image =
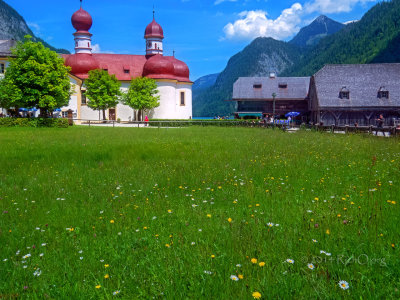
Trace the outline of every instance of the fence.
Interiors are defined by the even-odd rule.
[[[343,126],[329,125],[312,124],[290,125],[286,123],[279,122],[275,123],[265,123],[257,121],[241,120],[164,120],[150,121],[146,122],[142,121],[113,121],[107,120],[103,121],[95,120],[74,119],[72,120],[83,125],[92,126],[124,127],[156,127],[160,128],[181,127],[197,126],[204,127],[208,126],[227,127],[243,127],[268,128],[286,130],[296,130],[301,129],[321,132],[340,133],[365,133],[372,134],[375,132],[380,132],[389,133],[390,136],[400,136],[400,125],[380,128],[373,126],[351,126],[347,125]]]

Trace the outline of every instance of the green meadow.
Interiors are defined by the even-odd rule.
[[[0,299],[280,299],[400,298],[400,146],[399,139],[359,135],[345,135],[303,131],[289,133],[278,130],[255,128],[95,128],[77,127],[64,129],[0,128]]]

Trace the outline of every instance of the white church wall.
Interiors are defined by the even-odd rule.
[[[178,110],[177,111],[177,115],[178,115],[177,119],[191,119],[192,117],[192,85],[186,84],[179,84],[179,82],[177,86],[176,97],[176,101]],[[181,105],[181,92],[185,93],[185,105]]]
[[[176,83],[171,81],[157,81],[157,84],[160,97],[160,106],[154,109],[150,116],[151,118],[158,119],[177,119],[177,113],[176,92]]]

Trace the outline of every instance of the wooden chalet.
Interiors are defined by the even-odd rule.
[[[321,70],[311,77],[309,92],[309,109],[312,122],[327,125],[334,125],[338,126],[347,125],[376,125],[376,120],[381,113],[385,119],[385,125],[395,125],[395,120],[400,118],[400,64],[393,64],[370,64],[326,65]]]
[[[236,118],[249,117],[261,117],[268,114],[272,116],[274,110],[273,106],[275,101],[275,116],[284,116],[286,113],[295,111],[300,113],[300,117],[305,121],[308,115],[308,99],[307,99],[310,80],[310,77],[277,77],[272,74],[268,77],[241,77],[234,83],[233,90],[233,97],[232,101],[237,101],[237,110],[235,114]]]

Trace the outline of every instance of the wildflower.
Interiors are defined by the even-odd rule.
[[[22,267],[25,269],[28,267],[26,265]]]
[[[168,210],[168,213],[172,213],[172,210]]]
[[[339,214],[336,216],[340,218],[341,216],[341,214]]]
[[[41,246],[43,246],[43,247],[47,245],[46,243],[42,243]]]
[[[34,276],[39,277],[41,274],[42,273],[40,269],[37,269],[33,274]]]
[[[210,275],[213,273],[210,271],[205,270],[204,273]]]
[[[326,234],[330,235],[328,234],[330,234],[330,230],[328,228],[326,231]]]
[[[240,275],[239,273],[238,278],[242,280],[244,277],[241,273]]]
[[[235,266],[239,268],[243,266],[241,264],[237,264],[237,265]]]
[[[211,214],[207,214],[207,217],[210,218],[213,216]]]
[[[107,274],[103,277],[106,279],[110,278],[109,277],[109,275]]]
[[[97,286],[94,288],[99,289],[101,288],[101,285],[95,285]]]
[[[288,259],[285,261],[291,264],[294,264],[294,260],[292,259]]]
[[[259,265],[260,267],[264,267],[265,266],[265,262],[260,262]]]
[[[268,227],[273,227],[274,225],[275,224],[270,222],[268,223],[267,224]]]
[[[239,281],[239,278],[237,276],[233,275],[232,276],[231,274],[230,279],[234,281]]]
[[[211,259],[212,257],[214,260],[215,256],[216,255],[211,255]]]
[[[109,264],[105,264],[104,267],[107,268],[109,267]]]
[[[3,263],[4,262],[8,261],[8,259],[3,259]]]
[[[312,270],[316,267],[314,265],[310,263],[310,264],[307,265],[307,267],[311,270]]]
[[[121,292],[118,290],[116,291],[114,291],[113,294],[115,296],[119,294]]]
[[[83,260],[83,257],[80,257],[80,260]]]
[[[345,290],[349,288],[349,286],[348,282],[341,280],[342,281],[338,281],[340,282],[338,283],[341,289],[342,288],[344,290]]]
[[[257,259],[256,258],[252,258],[251,261],[251,263],[256,264],[257,263]]]
[[[113,224],[116,222],[114,220],[110,220],[110,223]]]
[[[191,244],[192,246],[196,244],[195,242],[191,242]]]
[[[168,248],[170,248],[170,244],[168,244],[164,245]]]
[[[232,221],[232,220],[233,219],[229,218],[227,219],[230,224]]]
[[[311,240],[315,243],[319,242],[317,240],[313,239]]]
[[[260,299],[262,295],[260,294],[262,293],[260,293],[256,291],[257,292],[253,292],[252,295],[254,299]]]

